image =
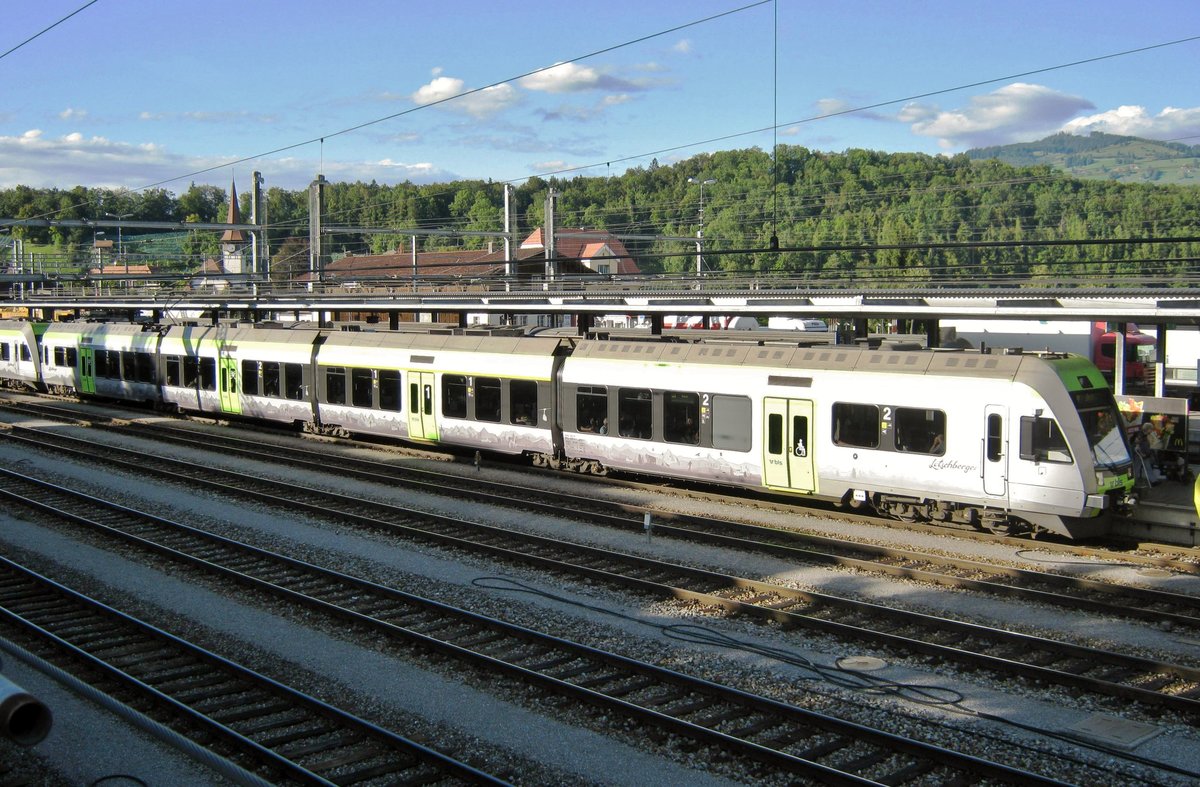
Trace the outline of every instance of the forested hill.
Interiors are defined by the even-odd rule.
[[[1017,166],[1044,165],[1063,170],[1078,178],[1115,180],[1123,182],[1200,185],[1200,145],[1191,146],[1173,142],[1161,142],[1129,136],[1121,136],[1095,132],[1087,136],[1060,133],[1034,142],[973,149],[965,154],[973,160],[994,159]]]
[[[830,154],[795,146],[780,146],[778,169],[765,151],[749,149],[703,154],[666,166],[655,162],[616,175],[529,179],[515,187],[518,237],[542,226],[544,200],[550,187],[559,193],[557,226],[607,229],[619,235],[696,237],[703,184],[705,265],[716,270],[759,273],[768,271],[840,280],[1055,276],[1176,275],[1189,270],[1200,253],[1200,244],[1187,242],[1080,245],[1018,245],[1028,241],[1195,237],[1200,235],[1200,189],[1190,186],[1075,179],[1047,165],[1016,167],[996,160],[854,150]],[[504,192],[501,183],[476,180],[430,185],[334,182],[327,189],[326,225],[499,231]],[[70,190],[17,188],[0,190],[0,217],[101,218],[107,213],[154,221],[223,221],[225,191],[207,186],[193,186],[180,197],[165,191],[116,192],[78,187]],[[307,192],[270,188],[266,196],[273,273],[282,277],[307,267]],[[629,239],[625,243],[646,272],[694,270],[694,242]],[[94,236],[91,229],[16,228],[31,243],[50,243],[85,260]],[[218,232],[189,232],[177,260],[145,258],[152,264],[195,269],[203,255],[216,255]],[[348,234],[331,236],[334,253],[383,252],[406,240],[401,234]],[[421,240],[423,248],[483,247],[489,240],[477,237],[436,237]],[[123,237],[127,254],[139,252],[139,233],[128,229]],[[780,251],[769,251],[772,235],[777,235]],[[242,194],[243,215],[249,216],[246,193]],[[1017,245],[972,247],[980,242]]]

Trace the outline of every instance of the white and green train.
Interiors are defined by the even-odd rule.
[[[593,473],[616,471],[749,488],[868,508],[906,520],[945,521],[994,530],[1047,531],[1078,538],[1104,534],[1111,515],[1133,505],[1132,457],[1111,392],[1099,371],[1086,359],[1059,353],[997,353],[736,341],[734,336],[608,339],[537,335],[492,335],[467,331],[357,331],[241,325],[149,326],[104,323],[33,324],[0,321],[0,342],[27,345],[39,385],[56,392],[144,402],[186,411],[274,421],[324,433],[365,435],[528,457],[534,464]],[[29,360],[24,367],[0,365],[0,375],[30,385]],[[14,345],[9,356],[25,357]]]

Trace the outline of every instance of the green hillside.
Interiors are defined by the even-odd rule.
[[[973,160],[994,159],[1017,166],[1043,165],[1065,171],[1078,178],[1141,183],[1200,185],[1200,145],[1195,146],[1094,132],[1089,137],[1060,133],[1035,142],[972,149],[965,154]]]

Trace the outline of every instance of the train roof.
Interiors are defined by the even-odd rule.
[[[568,346],[569,342],[564,339],[548,337],[528,337],[517,335],[493,335],[489,333],[423,333],[378,331],[336,332],[327,334],[325,346],[376,347],[433,351],[478,352],[527,355],[553,355],[562,347]]]
[[[936,350],[910,349],[911,344],[893,345],[885,343],[876,349],[847,345],[792,346],[727,343],[695,343],[591,340],[579,342],[572,357],[640,362],[703,364],[809,370],[834,370],[910,374],[938,374],[1006,379],[1013,379],[1026,361],[1036,358],[1035,354],[993,353],[965,350]]]

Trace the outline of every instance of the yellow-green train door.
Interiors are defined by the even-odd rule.
[[[80,347],[78,357],[79,369],[79,388],[80,392],[88,394],[95,394],[96,390],[95,383],[95,349],[88,347]]]
[[[763,450],[764,483],[768,487],[806,493],[816,493],[817,487],[813,456],[813,406],[811,401],[769,397],[764,399]]]
[[[226,413],[235,414],[241,414],[240,398],[239,391],[240,387],[238,363],[236,359],[219,353],[218,362],[218,382],[221,410]]]
[[[420,440],[437,440],[438,436],[435,412],[434,394],[435,375],[430,372],[408,372],[407,377],[409,388],[409,438]]]

